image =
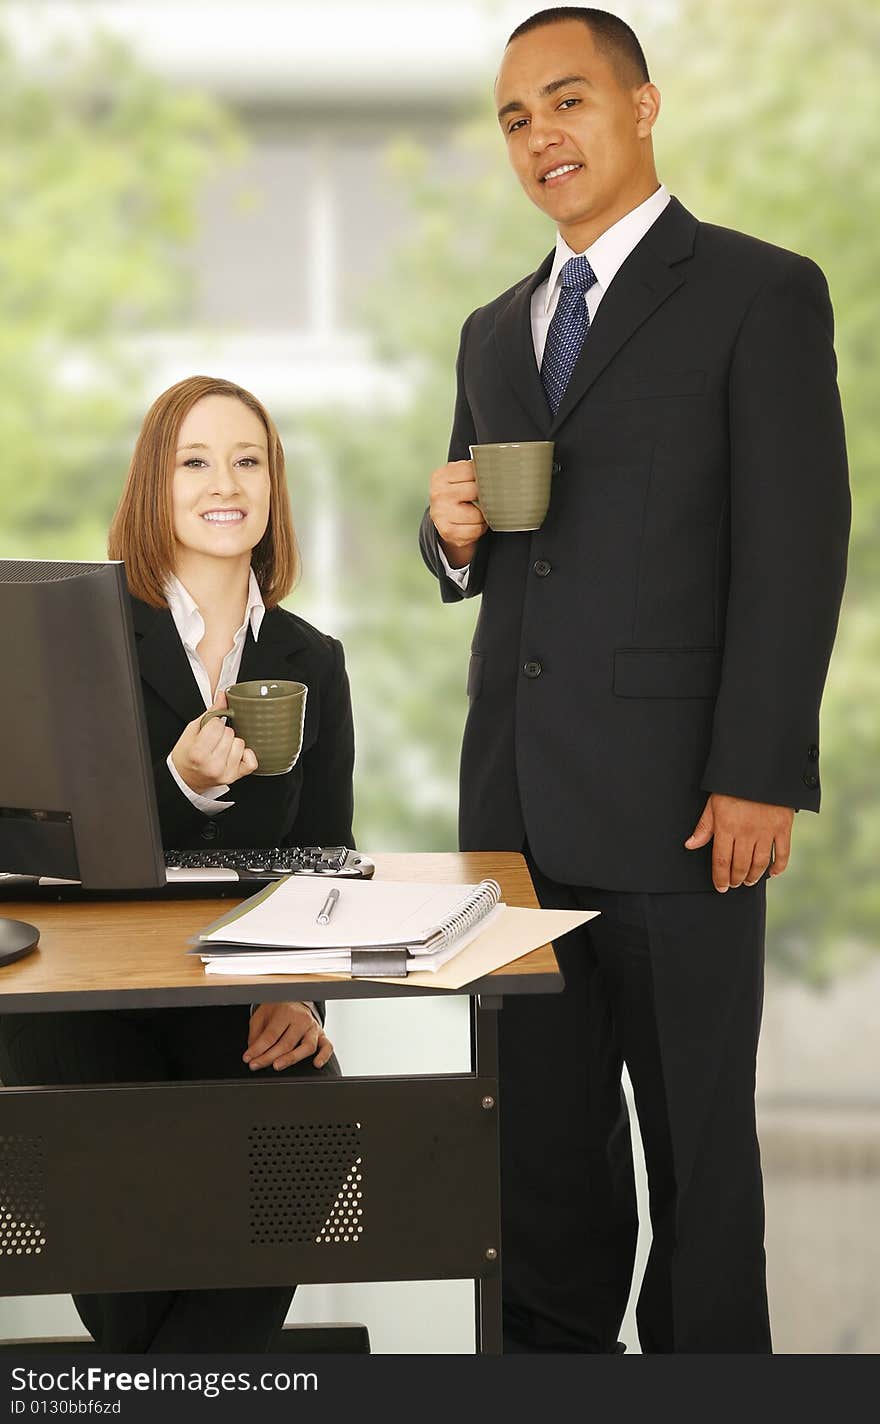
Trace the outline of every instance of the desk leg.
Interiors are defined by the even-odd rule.
[[[485,997],[474,996],[471,1000],[471,1068],[479,1077],[491,1079],[496,1085],[495,1102],[487,1111],[493,1111],[496,1124],[495,1144],[496,1160],[496,1183],[500,1164],[498,1145],[498,1104],[497,1091],[498,1069],[498,1032],[497,1015],[503,1004],[501,997]],[[480,1278],[475,1281],[475,1347],[478,1354],[502,1354],[502,1338],[500,1195],[499,1194],[495,1243],[497,1269],[491,1277]]]

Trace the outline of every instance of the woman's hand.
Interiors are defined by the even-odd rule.
[[[311,1008],[302,1002],[278,1002],[257,1005],[250,1018],[247,1049],[242,1058],[254,1070],[272,1065],[274,1069],[280,1071],[308,1057],[313,1057],[313,1066],[321,1069],[333,1055],[333,1046]]]
[[[215,786],[231,784],[256,770],[258,764],[256,756],[235,733],[233,728],[215,717],[200,728],[200,716],[187,725],[171,752],[172,763],[181,778],[195,793],[201,793]],[[213,708],[227,708],[226,694],[221,691],[214,697]]]

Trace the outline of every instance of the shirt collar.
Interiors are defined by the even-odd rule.
[[[170,612],[184,646],[197,648],[204,636],[205,630],[204,619],[193,597],[176,576],[172,573],[166,582],[164,591]],[[255,642],[258,641],[260,631],[266,608],[252,567],[249,572],[248,595],[243,623],[236,635],[236,640],[246,634],[249,625]]]
[[[584,251],[603,293],[607,289],[620,267],[660,215],[670,200],[670,194],[662,183],[651,196],[616,222],[598,237],[592,245]],[[547,286],[544,311],[548,311],[565,262],[576,255],[559,232],[557,236],[556,249]]]

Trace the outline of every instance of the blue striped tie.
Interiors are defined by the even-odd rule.
[[[567,260],[560,272],[561,288],[557,306],[549,326],[540,372],[548,403],[554,415],[558,410],[590,325],[589,315],[585,295],[597,279],[585,255],[581,254]]]

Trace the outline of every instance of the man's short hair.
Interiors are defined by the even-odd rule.
[[[632,29],[619,17],[603,10],[583,7],[559,6],[537,12],[518,26],[509,37],[508,44],[522,35],[557,22],[575,20],[583,22],[591,31],[597,48],[611,63],[619,81],[624,87],[631,88],[649,82],[649,74],[644,54],[639,41]]]

